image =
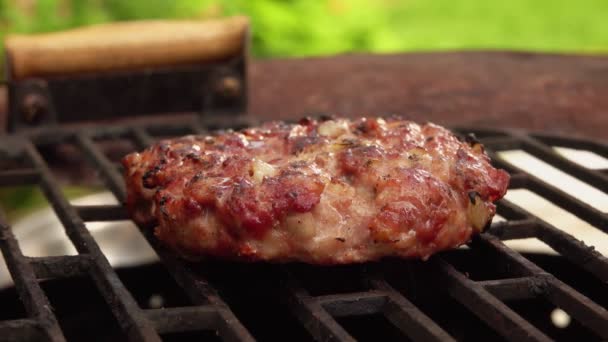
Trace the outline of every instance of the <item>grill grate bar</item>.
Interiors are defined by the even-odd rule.
[[[519,278],[538,275],[540,273],[544,273],[541,269],[526,259],[520,254],[515,252],[513,253],[505,253],[501,250],[509,248],[502,243],[498,238],[488,234],[483,234],[473,238],[471,242],[468,244],[470,247],[480,251],[480,255],[485,255],[482,253],[494,253],[501,266],[501,269],[508,270],[511,276]],[[490,242],[488,241],[500,241],[496,246],[489,246]]]
[[[68,255],[60,256],[38,257],[29,257],[27,258],[30,263],[31,264],[38,279],[59,278],[64,278],[85,275],[87,274],[90,268],[90,258],[83,254],[79,255]]]
[[[484,147],[490,149],[494,151],[503,150],[508,150],[519,149],[522,145],[521,141],[517,138],[513,136],[492,136],[488,137],[482,137],[481,139],[483,142]]]
[[[230,308],[224,302],[210,285],[206,284],[206,288],[202,291],[206,296],[210,303],[215,306],[219,319],[219,323],[217,327],[218,334],[226,341],[243,341],[247,342],[251,341],[255,341],[248,331],[236,317]]]
[[[372,291],[360,292],[345,294],[320,296],[314,297],[318,302],[331,316],[336,317],[355,315],[364,315],[378,313],[382,311],[382,307],[384,306],[388,299],[386,294],[382,292]]]
[[[25,147],[26,155],[39,172],[41,177],[41,186],[43,191],[66,230],[67,235],[71,239],[79,253],[90,255],[93,262],[89,273],[115,316],[118,323],[132,340],[149,341],[160,340],[150,323],[142,313],[134,299],[126,289],[99,248],[97,244],[74,209],[65,198],[56,184],[58,184],[52,175],[42,157],[31,143],[27,143]]]
[[[0,248],[2,252],[7,266],[15,284],[15,286],[29,316],[36,319],[39,323],[45,334],[47,339],[51,341],[64,341],[65,339],[56,318],[51,309],[50,303],[38,283],[33,269],[26,258],[21,251],[18,243],[10,227],[6,222],[3,212],[0,209]],[[26,323],[26,321],[18,321],[12,326],[18,326],[19,323]],[[11,336],[14,332],[9,331],[6,336]]]
[[[225,341],[253,341],[254,339],[247,330],[234,315],[234,314],[217,293],[217,291],[204,279],[195,273],[183,262],[176,257],[173,253],[161,246],[155,238],[151,229],[140,229],[144,236],[158,255],[161,261],[176,281],[184,290],[190,299],[196,304],[200,305],[209,304],[214,305],[220,318],[216,328]]]
[[[572,196],[553,186],[548,184],[533,176],[529,175],[519,181],[516,179],[510,183],[509,189],[527,189],[543,197],[563,209],[571,213],[590,224],[607,233],[608,233],[608,214],[602,212],[582,201]],[[503,198],[499,203],[505,200]]]
[[[155,238],[151,229],[143,229],[140,230],[158,255],[162,263],[166,266],[168,271],[176,281],[184,290],[190,299],[196,304],[201,305],[210,303],[215,306],[219,316],[220,316],[218,330],[219,334],[227,341],[253,341],[253,338],[220,297],[215,289],[204,279],[197,275],[190,269],[172,253],[159,244]]]
[[[295,314],[316,340],[331,340],[348,341],[353,338],[335,321],[334,317],[341,317],[381,313],[396,327],[405,335],[415,340],[440,341],[453,341],[452,337],[379,276],[368,280],[373,289],[366,292],[356,292],[352,293],[320,296],[313,297],[302,287],[291,273],[287,271],[288,283],[288,299]]]
[[[388,320],[391,322],[406,335],[415,340],[430,341],[453,341],[453,338],[413,304],[397,291],[385,280],[381,278],[376,278],[371,280],[371,284],[375,289],[385,291],[389,299],[383,311]]]
[[[538,225],[536,220],[532,219],[522,219],[524,220],[505,221],[499,222],[492,224],[490,229],[486,232],[498,237],[502,240],[520,239],[531,238],[536,237],[538,233]]]
[[[143,149],[151,145],[154,141],[154,140],[143,128],[139,127],[135,127],[132,131],[131,135],[135,141],[139,149]]]
[[[530,136],[544,144],[552,146],[550,145],[591,151],[605,158],[608,158],[608,145],[592,141],[567,138],[559,136],[554,136],[540,133],[538,134],[531,134]]]
[[[37,288],[36,278],[60,278],[89,274],[110,306],[120,325],[134,339],[158,339],[157,333],[215,329],[227,341],[253,341],[252,337],[237,319],[212,286],[190,265],[163,248],[153,236],[152,230],[140,227],[142,233],[155,250],[168,270],[194,303],[200,306],[179,308],[143,310],[136,305],[103,256],[82,221],[110,221],[130,219],[122,205],[84,206],[71,206],[64,198],[48,168],[33,144],[26,143],[26,155],[34,165],[17,170],[0,171],[0,186],[39,183],[81,255],[41,258],[19,257],[28,267]],[[538,238],[570,260],[605,282],[608,278],[608,259],[568,234],[543,221],[507,200],[501,200],[497,211],[510,221],[493,224],[487,234],[475,238],[470,247],[496,256],[511,276],[521,277],[474,282],[440,257],[433,257],[428,265],[451,296],[507,339],[546,340],[546,336],[500,301],[541,297],[566,310],[576,319],[604,338],[608,338],[608,315],[606,310],[525,258],[502,244],[499,239]],[[314,338],[321,340],[353,341],[353,337],[336,321],[335,317],[381,313],[405,334],[417,340],[450,340],[450,336],[380,277],[370,279],[371,291],[313,297],[289,274],[286,289],[291,309]],[[498,158],[494,150],[521,149],[601,190],[608,190],[608,170],[589,170],[563,157],[546,144],[588,149],[608,158],[608,149],[605,145],[537,135],[528,136],[515,132],[496,131],[481,135],[494,164],[512,172],[511,188],[529,189],[605,232],[608,232],[608,214],[599,211],[584,202]],[[126,126],[79,132],[62,131],[51,135],[38,134],[35,138],[48,144],[74,141],[100,173],[103,181],[122,203],[126,196],[122,178],[116,164],[110,161],[95,144],[94,138],[131,138],[139,148],[149,146],[155,139],[152,135],[165,136],[187,132],[206,134],[211,130],[226,127],[226,120],[216,123],[204,121],[170,126]],[[41,319],[24,319],[0,322],[0,336],[16,336],[20,338],[49,329]],[[14,261],[7,259],[9,270]],[[2,232],[9,227],[2,226]]]
[[[194,133],[193,132],[193,128],[196,124],[196,120],[189,120],[189,121],[176,125],[153,125],[142,127],[149,135],[156,137],[177,137]]]
[[[512,189],[524,188],[532,191],[550,201],[556,205],[603,231],[608,233],[608,213],[605,213],[552,185],[545,182],[541,179],[524,171],[517,167],[509,164],[510,171],[515,172],[518,176],[512,177],[509,188]],[[595,187],[604,192],[608,193],[608,177],[596,171],[585,168],[561,156],[552,150],[552,148],[543,144],[539,141],[528,137],[524,135],[517,135],[518,138],[526,142],[524,145],[524,150],[547,162],[556,167],[560,168],[578,179]],[[493,151],[487,151],[493,160],[502,159]]]
[[[95,221],[99,222],[106,221],[111,221],[126,220],[130,219],[127,211],[124,206],[118,205],[87,205],[85,206],[74,206],[75,210],[77,211],[79,216],[86,222]]]
[[[203,126],[200,122],[197,121],[193,123],[194,124],[190,127],[192,130],[193,134],[202,135],[207,135],[210,133],[208,129],[204,127]]]
[[[38,172],[34,169],[20,169],[18,170],[0,171],[0,186],[5,186],[26,185],[38,182],[39,176]]]
[[[317,298],[313,297],[298,283],[293,275],[287,273],[288,278],[287,283],[286,295],[290,308],[303,325],[313,337],[316,341],[339,341],[354,342],[355,340],[323,307]]]
[[[546,280],[538,283],[534,290],[543,295],[555,305],[565,308],[568,312],[582,323],[604,338],[608,338],[608,311],[562,282],[533,263],[518,253],[510,249],[503,244],[495,237],[487,235],[481,235],[476,240],[482,244],[490,247],[496,252],[507,256],[512,260],[534,273],[538,277]]]
[[[517,173],[513,173],[510,180],[509,187],[511,189],[515,189],[524,188],[528,185],[529,179],[528,174]],[[516,172],[522,172],[520,171],[513,171]]]
[[[495,280],[480,281],[476,282],[483,287],[493,295],[503,301],[511,300],[528,299],[536,297],[536,295],[532,289],[536,287],[536,283],[540,280],[538,278],[531,276],[526,277]]]
[[[253,338],[219,296],[212,286],[202,279],[193,275],[189,269],[156,242],[151,229],[142,228],[141,230],[144,236],[155,250],[159,256],[161,260],[168,268],[179,285],[186,290],[192,300],[197,304],[203,304],[208,302],[215,306],[220,318],[217,328],[219,333],[225,340],[234,341],[248,341],[253,340]],[[108,187],[121,202],[126,201],[126,193],[123,181],[117,170],[111,166],[111,162],[95,146],[90,137],[80,134],[77,139],[79,145],[93,164],[100,169],[100,173],[103,180]]]
[[[0,336],[2,337],[2,341],[38,341],[44,339],[54,341],[64,341],[63,335],[56,338],[50,338],[41,334],[41,327],[34,319],[19,319],[0,322]]]
[[[524,219],[532,220],[533,221],[537,219],[536,217],[532,215],[527,211],[520,207],[514,203],[509,201],[505,197],[498,202],[497,211],[500,215],[502,215],[510,221]]]
[[[582,201],[572,196],[553,186],[549,185],[534,177],[531,175],[526,188],[532,191],[550,201],[556,205],[569,212],[606,233],[608,233],[608,214],[602,212]]]
[[[206,330],[213,329],[217,324],[219,317],[215,307],[209,306],[182,307],[176,308],[151,309],[144,311],[148,318],[155,326],[156,330],[161,333],[184,332]]]
[[[547,285],[547,289],[544,296],[557,306],[563,308],[582,324],[586,326],[599,335],[602,339],[608,339],[608,311],[591,300],[555,278],[551,276]]]
[[[597,277],[604,282],[608,282],[608,259],[592,247],[587,245],[581,241],[559,229],[545,222],[541,221],[539,224],[540,229],[538,237],[540,240],[546,243],[559,253],[572,262],[578,265]]]
[[[555,152],[553,148],[530,136],[518,133],[516,137],[525,143],[522,146],[524,150],[561,170],[574,176],[586,182],[604,192],[608,194],[608,176],[594,170],[586,168],[566,158]]]
[[[547,336],[500,301],[481,285],[467,278],[448,263],[443,260],[439,257],[435,257],[428,261],[437,271],[438,279],[448,289],[448,293],[456,300],[462,304],[470,310],[507,340],[516,341],[551,341]]]
[[[513,276],[533,276],[541,274],[548,274],[538,266],[530,261],[520,254],[511,249],[505,245],[497,238],[491,235],[483,234],[474,238],[470,244],[471,247],[480,249],[486,252],[491,252],[497,254],[506,262],[518,268],[510,267]]]
[[[144,236],[155,250],[159,256],[160,260],[165,264],[178,284],[185,290],[192,302],[199,305],[207,304],[211,301],[207,298],[215,293],[207,286],[205,281],[196,277],[187,267],[170,252],[166,250],[156,241],[155,241],[151,230],[141,230]]]
[[[549,246],[568,259],[596,276],[603,281],[608,281],[608,259],[591,247],[569,234],[538,218],[532,220],[531,225],[524,228],[526,230],[533,230],[534,234],[529,237],[535,237],[549,245]],[[507,239],[503,235],[507,232],[512,232],[508,234],[517,234],[516,228],[509,225],[510,222],[505,222],[506,228],[500,225],[496,228],[492,227],[489,232],[503,240]],[[509,208],[514,212],[525,211],[512,202],[503,199],[500,204],[504,208]]]
[[[519,178],[527,176],[523,173],[514,166],[501,158],[495,153],[491,146],[486,146],[484,140],[485,152],[487,153],[491,160],[492,165],[498,168],[501,168],[507,171],[512,177],[512,182],[517,182]]]
[[[220,130],[225,129],[232,129],[236,130],[247,127],[257,125],[260,123],[259,120],[251,116],[241,116],[231,117],[227,120],[226,117],[209,115],[210,116],[201,116],[197,122],[192,126],[201,134],[207,134],[212,131]]]
[[[76,140],[81,149],[85,152],[86,156],[90,158],[99,167],[101,171],[100,175],[106,179],[106,183],[110,190],[111,190],[121,203],[124,203],[126,199],[126,191],[121,177],[113,163],[108,160],[99,149],[95,147],[94,142],[89,137],[82,134],[77,134]]]

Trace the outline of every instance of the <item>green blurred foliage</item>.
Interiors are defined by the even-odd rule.
[[[403,1],[385,0],[126,0],[0,0],[0,35],[10,32],[44,32],[103,22],[155,18],[204,18],[237,14],[245,14],[251,17],[253,24],[253,52],[257,57],[322,55],[347,52],[382,52],[453,49],[522,49],[526,50],[588,52],[608,50],[608,0],[534,0],[485,1],[481,0],[407,0]]]

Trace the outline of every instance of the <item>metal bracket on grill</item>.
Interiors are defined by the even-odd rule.
[[[29,57],[24,54],[12,54],[8,51],[5,63],[5,69],[7,77],[9,106],[8,127],[9,132],[22,131],[46,126],[88,122],[97,122],[139,117],[149,117],[158,114],[185,114],[235,116],[245,113],[247,105],[247,68],[249,41],[249,29],[247,25],[237,52],[232,49],[231,53],[197,63],[168,61],[149,66],[137,65],[132,68],[113,69],[109,68],[94,71],[36,74],[29,75],[19,74],[19,68],[25,63],[16,59]],[[151,52],[149,48],[139,56],[135,55],[136,64],[142,59],[150,57],[142,55]],[[65,59],[70,60],[70,55],[66,54]],[[200,44],[210,44],[202,40]],[[138,54],[139,50],[131,50]],[[33,48],[37,48],[32,42]]]

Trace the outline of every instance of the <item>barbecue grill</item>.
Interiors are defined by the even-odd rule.
[[[350,266],[320,267],[298,264],[244,264],[216,261],[193,263],[181,260],[157,243],[149,227],[138,227],[161,261],[157,263],[114,269],[87,228],[89,222],[129,220],[122,205],[73,205],[65,196],[60,186],[68,169],[89,168],[93,179],[83,178],[103,185],[122,203],[126,198],[118,157],[133,150],[146,147],[158,139],[189,134],[203,134],[220,129],[238,129],[256,123],[252,115],[244,115],[246,94],[233,86],[246,84],[246,48],[238,55],[206,65],[103,75],[79,75],[60,78],[9,80],[11,132],[0,137],[0,187],[31,185],[40,187],[78,253],[74,255],[25,257],[5,216],[0,214],[0,246],[15,286],[0,293],[0,340],[137,340],[141,341],[202,339],[235,341],[272,340],[308,341],[397,340],[535,340],[568,339],[593,340],[608,339],[608,287],[608,259],[583,242],[505,199],[499,201],[497,212],[506,220],[494,223],[465,248],[442,253],[424,261],[394,260]],[[608,234],[608,215],[588,203],[499,158],[498,151],[520,149],[608,194],[608,172],[584,167],[554,152],[554,146],[586,150],[608,158],[608,145],[599,142],[513,130],[452,127],[460,134],[475,133],[485,146],[495,165],[511,172],[510,189],[528,189]],[[185,92],[183,96],[204,96],[205,101],[184,101],[178,111],[191,112],[176,119],[155,119],[74,125],[76,111],[65,101],[66,94],[80,87],[87,94],[97,94],[102,84],[123,85],[134,79],[140,107],[123,99],[115,104],[122,113],[131,108],[136,115],[170,111],[172,105],[158,100],[160,84],[176,85],[174,76],[191,80],[179,87],[202,89],[204,93]],[[550,246],[559,256],[520,253],[504,245],[503,240],[535,238]],[[567,327],[557,327],[549,317],[558,307],[573,318]],[[121,94],[90,96],[86,105],[99,108]],[[71,165],[65,165],[65,150],[70,150]],[[155,106],[140,106],[151,101]]]

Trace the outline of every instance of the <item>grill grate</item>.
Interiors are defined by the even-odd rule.
[[[76,145],[98,172],[105,185],[122,203],[126,195],[120,170],[98,147],[96,139],[130,139],[139,149],[149,145],[159,136],[204,132],[223,127],[222,122],[196,122],[177,125],[96,127],[77,131],[63,128],[2,138],[0,153],[4,152],[9,160],[26,160],[25,166],[0,171],[0,187],[27,184],[40,186],[79,254],[74,256],[28,257],[23,255],[5,217],[0,216],[0,246],[28,318],[0,321],[0,336],[9,340],[40,339],[63,342],[65,337],[40,283],[44,279],[64,279],[84,275],[90,276],[125,335],[130,340],[160,341],[160,334],[207,330],[215,331],[220,338],[229,341],[254,341],[252,329],[243,325],[214,283],[187,263],[177,258],[158,244],[149,229],[141,227],[141,232],[159,256],[162,263],[194,306],[153,309],[141,308],[110,265],[85,225],[89,221],[109,221],[129,219],[121,205],[76,206],[69,203],[58,186],[56,178],[41,155],[40,147],[68,142]],[[499,202],[498,213],[509,220],[494,223],[487,233],[475,238],[470,244],[471,251],[497,259],[507,278],[475,281],[457,268],[445,254],[434,256],[419,268],[425,271],[415,275],[436,284],[454,300],[506,340],[550,340],[547,334],[520,315],[504,302],[514,300],[543,299],[564,310],[599,338],[608,339],[608,311],[500,241],[536,237],[575,265],[591,274],[604,284],[608,282],[608,259],[576,238],[532,215],[504,198]],[[383,263],[355,266],[367,290],[316,295],[309,291],[291,265],[271,266],[281,282],[281,297],[300,323],[315,340],[353,341],[354,337],[339,322],[341,318],[378,314],[383,316],[403,334],[413,340],[455,340],[451,335],[412,301],[408,292],[394,286],[383,271]],[[551,145],[589,150],[608,158],[608,145],[545,135],[528,135],[521,132],[478,130],[478,134],[496,165],[509,170],[512,175],[511,189],[525,188],[542,196],[608,234],[608,215],[534,176],[501,161],[495,152],[520,148],[608,194],[608,173],[604,170],[587,169],[556,154]],[[231,127],[246,125],[232,120]]]

